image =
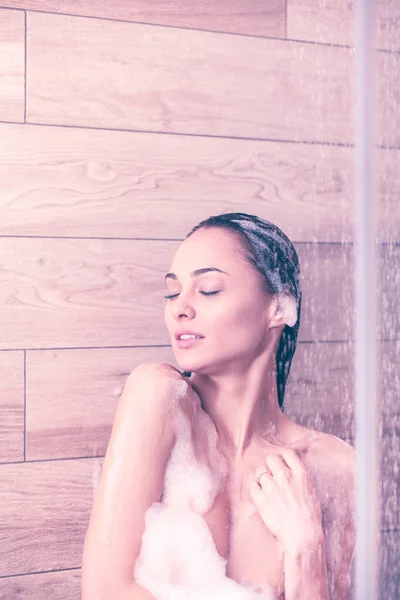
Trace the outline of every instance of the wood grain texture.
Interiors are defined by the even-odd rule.
[[[352,148],[259,141],[66,128],[0,124],[0,175],[4,185],[0,198],[0,235],[82,236],[95,237],[184,238],[193,224],[213,213],[242,211],[257,214],[275,222],[295,241],[353,241],[354,152]],[[385,177],[385,205],[391,209],[391,219],[387,221],[393,236],[400,230],[400,210],[397,200],[400,189],[400,169],[399,152],[386,152],[385,173],[390,170],[390,181]]]
[[[353,46],[355,42],[355,2],[351,0],[344,2],[340,0],[287,0],[287,36],[291,39],[304,40],[327,43],[348,45]],[[400,48],[399,32],[400,28],[400,5],[398,0],[379,0],[376,4],[375,31],[375,47],[379,48],[396,50]]]
[[[379,600],[397,600],[400,596],[399,558],[400,536],[400,530],[390,532],[385,532],[381,534],[379,554],[380,562],[380,571]]]
[[[353,56],[349,49],[276,40],[118,22],[114,22],[40,13],[28,13],[28,47],[29,61],[27,122],[41,123],[258,138],[349,143],[353,142]],[[51,54],[47,50],[50,43],[53,50]]]
[[[333,434],[355,446],[355,407],[354,403],[355,377],[354,371],[355,349],[353,343],[329,344],[300,344],[294,357],[285,395],[285,414],[297,422],[306,426]],[[400,482],[398,464],[400,429],[400,392],[398,386],[398,366],[400,359],[400,341],[382,343],[379,349],[377,376],[380,389],[378,395],[378,425],[380,456],[380,472],[381,516],[380,525],[382,529],[391,530],[400,527]]]
[[[81,568],[69,570],[8,577],[0,579],[0,600],[81,600],[81,592],[80,588],[81,580]]]
[[[193,225],[212,214],[240,211],[256,214],[277,224],[294,241],[352,242],[354,238],[354,148],[247,140],[183,136],[6,124],[0,125],[0,175],[4,186],[0,195],[0,235],[166,238],[183,239]],[[400,222],[400,150],[377,150],[379,218],[378,239],[385,242],[399,242]]]
[[[21,351],[13,352],[0,352],[0,463],[18,461],[24,460],[24,353]]]
[[[0,242],[1,269],[0,284],[3,290],[0,307],[0,349],[26,349],[150,345],[170,345],[170,339],[164,321],[165,292],[164,279],[179,243],[175,241],[129,240],[102,240],[3,238]],[[351,340],[353,335],[353,271],[352,250],[350,246],[315,244],[295,244],[299,254],[303,291],[302,318],[299,336],[300,341]],[[395,339],[400,335],[398,313],[391,314],[391,307],[395,307],[399,283],[392,274],[399,267],[400,251],[398,246],[382,246],[381,272],[389,274],[387,278],[382,276],[382,285],[379,300],[383,309],[378,332],[383,339]],[[385,259],[389,247],[390,265]]]
[[[0,515],[2,523],[8,523],[2,530],[2,543],[0,547],[0,576],[80,567],[84,538],[87,528],[94,495],[102,462],[100,458],[95,459],[50,461],[33,463],[6,464],[0,465],[0,482],[1,486]]]
[[[379,52],[374,54],[375,61],[373,65],[376,90],[376,98],[374,110],[377,116],[376,123],[376,138],[387,147],[400,147],[400,124],[399,120],[400,90],[400,81],[399,77],[400,69],[400,3],[398,3],[399,9],[399,23],[397,32],[398,38],[398,45],[399,51],[395,52]]]
[[[118,400],[122,392],[128,376],[138,363],[166,361],[174,364],[174,358],[170,347],[144,347],[140,348],[88,349],[64,351],[28,351],[27,362],[29,373],[29,398],[27,404],[27,460],[105,455]]]
[[[21,11],[5,10],[0,8],[0,120],[5,121],[11,121],[24,122],[24,101],[25,94],[24,89],[25,51],[25,34],[24,13]]]
[[[172,348],[137,348],[91,349],[55,351],[29,351],[27,357],[27,459],[32,460],[105,455],[117,402],[130,372],[141,362],[165,361],[179,368]],[[322,430],[346,439],[354,437],[353,375],[354,351],[351,344],[338,343],[300,344],[295,355],[285,397],[285,412],[296,421],[310,427]],[[389,389],[391,403],[385,408],[385,414],[394,421],[397,413],[395,390]],[[392,360],[396,359],[396,353],[392,348]]]
[[[40,351],[29,351],[27,358],[27,460],[104,455],[107,446],[117,402],[129,373],[141,362],[166,361],[179,367],[171,347],[160,348],[146,347],[88,350]],[[354,437],[354,408],[352,403],[353,369],[354,356],[351,345],[336,343],[322,344],[299,344],[294,360],[286,395],[286,412],[298,422],[344,438]],[[391,396],[392,401],[386,412],[392,419],[396,414],[395,396]]]
[[[80,569],[73,570],[12,577],[0,579],[0,600],[47,600],[80,600],[80,579],[81,573]],[[380,557],[380,591],[379,600],[398,600],[400,593],[400,581],[398,575],[398,549],[400,542],[400,531],[381,532]]]
[[[315,428],[348,440],[354,440],[356,431],[354,410],[355,376],[354,372],[355,350],[354,342],[345,343],[300,343],[294,357],[285,395],[285,414],[308,427]],[[378,364],[377,375],[380,388],[379,393],[379,432],[381,437],[400,435],[400,392],[398,388],[397,366],[400,359],[400,340],[390,342],[384,342],[378,345]]]
[[[285,37],[285,0],[253,0],[249,3],[245,0],[221,0],[217,3],[201,3],[184,0],[137,0],[133,2],[127,2],[123,0],[113,0],[107,3],[100,0],[71,0],[61,3],[56,0],[6,0],[7,6],[34,11],[39,11],[131,21],[157,25],[165,25],[179,27],[273,37]]]
[[[94,494],[97,488],[103,462],[102,457],[90,459],[83,459],[0,465],[0,482],[3,490],[0,502],[0,513],[2,520],[9,523],[3,534],[4,542],[0,549],[1,576],[14,575],[29,572],[79,567],[81,563],[82,550]],[[386,528],[389,524],[393,526],[398,515],[398,506],[393,501],[390,506],[387,501],[382,503],[382,528]],[[396,455],[388,453],[388,459],[394,460]]]

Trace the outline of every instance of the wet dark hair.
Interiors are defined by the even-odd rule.
[[[285,294],[293,298],[297,306],[297,321],[293,327],[286,325],[282,331],[276,354],[277,388],[279,406],[283,410],[284,395],[293,357],[297,346],[298,331],[300,324],[302,291],[300,277],[300,267],[297,253],[292,243],[280,228],[270,222],[250,214],[237,212],[216,215],[202,221],[198,224],[187,234],[186,239],[199,229],[221,228],[239,233],[244,252],[244,258],[260,273],[263,289],[269,295]],[[191,372],[185,371],[182,375],[189,376]]]

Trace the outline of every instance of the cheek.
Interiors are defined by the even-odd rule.
[[[254,314],[254,308],[243,309],[243,307],[239,307],[235,310],[221,312],[220,317],[215,320],[217,331],[228,341],[235,345],[239,343],[247,345],[251,344],[256,339],[259,332],[259,321]]]

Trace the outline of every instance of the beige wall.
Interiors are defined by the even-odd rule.
[[[279,225],[292,238],[300,256],[304,294],[300,339],[286,393],[287,413],[298,421],[332,433],[354,444],[353,370],[354,108],[353,12],[347,3],[306,0],[248,0],[223,0],[208,5],[208,14],[200,2],[142,1],[5,1],[0,12],[0,516],[2,528],[0,551],[0,599],[75,600],[79,597],[81,553],[93,498],[109,436],[116,404],[128,375],[138,362],[165,360],[176,365],[163,319],[163,276],[180,241],[195,223],[215,213],[235,211],[252,212]],[[380,335],[382,343],[382,483],[383,597],[387,600],[396,598],[396,545],[400,543],[396,472],[399,426],[398,393],[393,365],[399,364],[399,320],[397,313],[399,251],[400,132],[399,91],[396,85],[400,56],[396,48],[400,9],[388,1],[379,4],[378,45],[388,51],[377,53],[378,91],[377,116],[380,208]]]

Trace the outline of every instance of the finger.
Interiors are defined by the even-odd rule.
[[[266,464],[272,473],[272,476],[275,477],[281,474],[288,476],[291,474],[290,468],[288,466],[285,462],[282,456],[277,454],[268,454],[265,459]]]
[[[261,487],[260,486],[257,481],[253,480],[254,481],[250,481],[249,488],[249,492],[252,499],[256,506],[260,506],[261,504],[265,502],[265,490]]]
[[[272,472],[267,465],[261,465],[256,468],[255,473],[256,477],[258,477],[262,475],[263,473],[267,474],[264,476],[268,477],[272,477]]]
[[[281,448],[281,455],[283,459],[290,469],[294,472],[299,472],[304,471],[304,466],[301,460],[295,451],[291,449],[287,448]]]
[[[266,475],[261,478],[259,483],[254,479],[249,482],[249,490],[251,498],[257,506],[265,506],[265,502],[273,485],[274,487],[275,485],[271,478],[268,480]],[[261,487],[260,483],[263,482]]]
[[[265,458],[265,462],[268,466],[270,470],[273,474],[277,469],[281,470],[290,471],[290,468],[285,461],[283,457],[279,454],[268,454]]]
[[[257,483],[259,487],[264,492],[269,492],[272,488],[276,486],[276,482],[273,481],[272,473],[268,472],[266,466],[260,466],[256,468],[255,474],[256,478],[255,483]]]

